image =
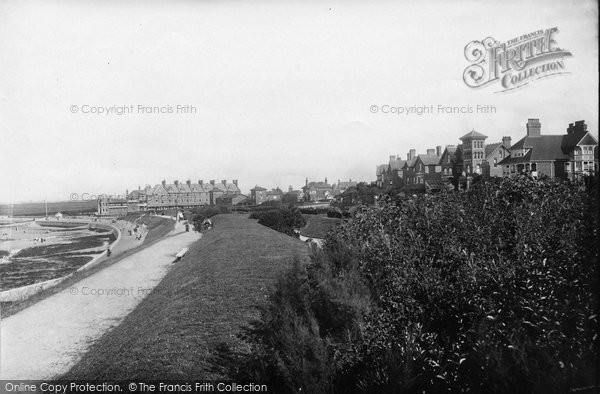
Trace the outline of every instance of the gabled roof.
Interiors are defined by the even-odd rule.
[[[459,152],[459,148],[455,146],[450,145],[445,148],[440,158],[440,164],[444,164],[448,162],[446,160],[442,161],[443,158],[447,156],[451,158],[450,162],[454,162],[455,161],[457,157],[457,153]]]
[[[424,165],[438,165],[440,161],[440,157],[435,154],[421,154],[417,156],[417,160],[421,161]]]
[[[338,189],[346,189],[350,187],[354,187],[357,186],[358,183],[357,182],[353,182],[347,181],[349,182],[340,182],[338,183],[340,184],[336,185]]]
[[[591,133],[588,132],[577,144],[578,145],[596,145],[598,144],[597,140],[593,137]]]
[[[309,182],[308,185],[309,188],[326,189],[330,189],[333,187],[329,184],[324,182]]]
[[[160,183],[159,185],[155,185],[150,191],[149,194],[166,194],[167,192],[167,191]]]
[[[566,134],[563,139],[561,147],[564,153],[570,152],[588,133],[585,129],[576,129],[571,132]]]
[[[410,168],[414,167],[415,163],[416,163],[417,157],[415,157],[410,160],[405,161],[404,167],[406,168]]]
[[[462,142],[464,140],[477,139],[484,139],[488,137],[478,132],[473,129],[472,131],[459,138]]]
[[[206,184],[202,184],[192,183],[190,186],[192,192],[197,192],[201,193],[204,192],[208,192],[208,190]]]
[[[227,190],[227,186],[221,182],[217,183],[215,181],[215,184],[213,188],[214,191],[216,189],[224,192],[228,191]]]
[[[398,170],[402,168],[404,166],[405,160],[404,160],[397,158],[398,159],[391,160],[389,165],[391,170]]]
[[[568,158],[561,148],[565,135],[541,135],[535,137],[525,136],[511,147],[511,150],[518,149],[531,149],[531,160],[555,160]]]
[[[239,192],[240,190],[238,186],[236,184],[232,183],[228,183],[226,186],[227,190],[230,192]]]
[[[532,152],[530,149],[524,156],[516,157],[509,156],[500,161],[498,164],[503,165],[509,164],[513,164],[526,163],[531,161],[531,158]]]
[[[501,141],[497,143],[490,144],[486,144],[485,149],[485,158],[488,158],[496,149],[502,145]]]
[[[186,183],[182,184],[179,184],[179,191],[185,193],[190,193],[192,192],[191,185],[189,185]]]

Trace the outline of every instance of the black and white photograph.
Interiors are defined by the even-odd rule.
[[[591,0],[421,0],[305,0],[110,0],[0,0],[0,393],[415,393],[600,393],[600,330],[598,109],[599,105],[598,2]]]

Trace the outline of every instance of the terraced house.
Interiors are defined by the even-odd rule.
[[[230,184],[224,180],[218,183],[212,180],[207,184],[200,179],[197,183],[193,183],[188,179],[184,184],[176,180],[171,184],[167,184],[164,179],[161,183],[152,187],[148,185],[143,189],[135,190],[128,194],[128,198],[130,202],[137,202],[140,211],[176,208],[192,208],[207,205],[215,205],[217,197],[232,196],[242,194],[235,179]]]

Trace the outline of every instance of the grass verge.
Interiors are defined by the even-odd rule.
[[[214,216],[214,229],[207,231],[202,239],[193,244],[185,257],[173,266],[156,288],[115,329],[104,334],[62,379],[156,379],[227,379],[215,370],[213,363],[219,345],[225,343],[232,347],[243,346],[236,336],[248,321],[257,317],[256,305],[264,301],[266,294],[278,275],[290,265],[295,255],[304,260],[309,254],[305,244],[298,240],[260,225],[244,215],[229,214]]]

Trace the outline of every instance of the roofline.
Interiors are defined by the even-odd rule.
[[[582,137],[575,145],[578,146],[581,141],[582,141],[589,133],[591,137],[596,143],[597,145],[598,143],[598,142],[594,136],[592,135],[590,131],[587,131]]]

